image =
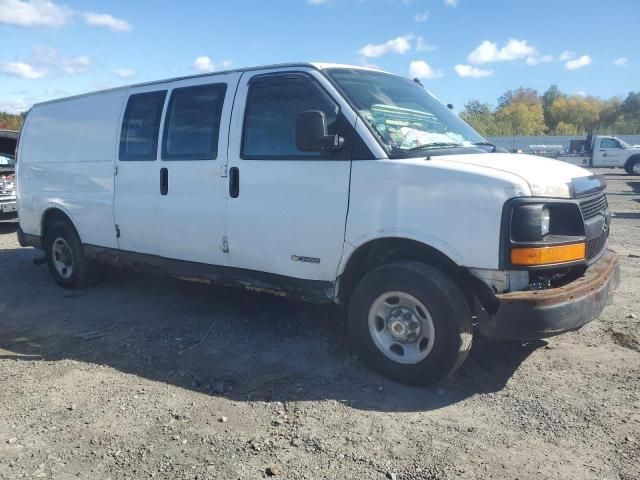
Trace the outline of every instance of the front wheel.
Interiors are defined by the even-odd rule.
[[[468,355],[472,341],[471,313],[463,293],[449,277],[436,268],[419,262],[403,261],[383,265],[366,274],[354,289],[349,308],[349,322],[352,338],[357,350],[372,368],[391,379],[413,385],[424,385],[434,383],[452,373],[461,365]]]

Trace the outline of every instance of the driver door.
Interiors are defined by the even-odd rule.
[[[594,153],[594,166],[619,166],[623,163],[625,150],[624,149],[618,140],[614,138],[603,138],[598,141],[599,144]]]
[[[330,133],[340,133],[338,117],[342,119],[339,103],[326,92],[330,85],[323,88],[324,79],[316,72],[302,68],[295,71],[280,69],[244,73],[240,80],[233,109],[230,132],[228,161],[229,188],[226,213],[228,242],[228,266],[253,270],[302,279],[334,281],[342,254],[349,194],[350,168],[350,154],[348,148],[329,156],[299,151],[295,142],[295,121],[298,113],[310,110],[322,110],[325,114]],[[352,128],[344,119],[346,128]]]

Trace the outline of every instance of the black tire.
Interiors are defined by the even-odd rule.
[[[471,314],[466,298],[458,286],[443,272],[429,265],[412,261],[401,261],[387,264],[379,267],[366,274],[355,287],[349,306],[349,325],[353,343],[357,351],[370,366],[383,375],[399,382],[414,385],[425,385],[435,383],[454,372],[465,360],[471,348],[473,335]],[[369,327],[369,313],[375,301],[387,292],[403,292],[420,301],[427,309],[431,319],[435,334],[431,349],[425,358],[413,364],[399,363],[388,357],[376,345]]]
[[[631,159],[627,165],[625,167],[626,172],[630,175],[637,175],[639,174],[633,172],[633,171],[634,166],[640,165],[640,158],[634,158],[636,159]]]
[[[70,222],[63,220],[58,220],[51,224],[46,230],[43,244],[47,260],[48,267],[51,274],[56,283],[65,288],[74,289],[83,288],[93,283],[97,280],[98,268],[85,257],[83,247],[79,237],[75,229]],[[54,251],[54,245],[62,243],[68,247],[71,263],[66,273],[68,276],[60,272],[56,265],[56,256],[59,261],[59,256]]]

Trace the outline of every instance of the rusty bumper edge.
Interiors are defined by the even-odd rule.
[[[512,292],[505,294],[496,295],[499,305],[495,315],[481,319],[479,326],[480,332],[489,337],[499,339],[524,340],[533,340],[552,336],[578,328],[598,317],[608,302],[610,296],[618,285],[620,280],[620,269],[617,256],[614,251],[608,250],[599,261],[589,267],[584,276],[562,287],[546,290]]]

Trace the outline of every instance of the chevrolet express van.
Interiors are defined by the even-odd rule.
[[[599,315],[620,278],[616,255],[606,248],[611,216],[602,178],[574,165],[543,158],[501,153],[420,85],[397,75],[360,67],[303,63],[244,69],[147,83],[37,104],[29,111],[17,148],[17,194],[20,243],[43,249],[53,279],[64,288],[79,288],[92,281],[98,264],[144,267],[183,278],[242,287],[318,302],[334,302],[348,306],[350,332],[358,352],[377,371],[399,381],[414,384],[433,383],[454,371],[467,357],[475,331],[497,339],[532,340],[579,328]]]

